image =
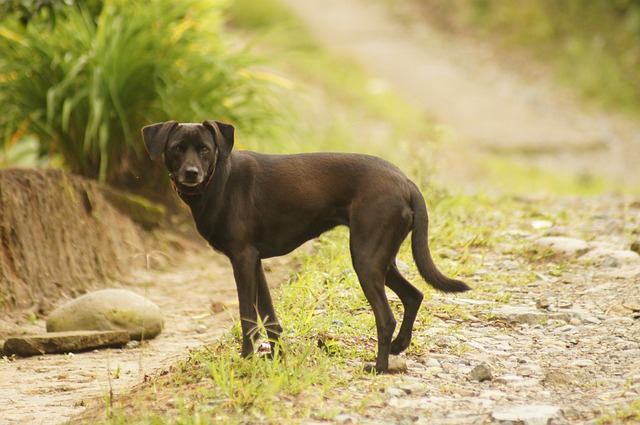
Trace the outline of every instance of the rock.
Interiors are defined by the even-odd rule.
[[[75,331],[71,332],[55,332],[38,335],[32,335],[9,338],[5,343],[3,352],[6,355],[29,356],[47,354],[78,352],[99,348],[112,347],[121,347],[125,345],[129,342],[129,333],[125,331]]]
[[[138,340],[155,338],[161,331],[164,323],[163,316],[158,306],[148,299],[130,291],[118,289],[108,289],[88,293],[71,301],[52,312],[47,321],[47,332],[58,332],[84,330],[110,330],[127,331],[132,339]]]
[[[396,356],[390,356],[389,361],[388,368],[386,374],[402,374],[406,373],[408,369],[406,361],[404,358]],[[364,370],[367,372],[373,372],[375,369],[375,363],[365,363]]]
[[[342,413],[333,417],[333,421],[337,423],[344,424],[351,424],[351,423],[355,424],[359,422],[360,420],[358,416],[344,413]]]
[[[496,318],[509,323],[534,325],[547,323],[549,319],[565,321],[566,322],[570,321],[572,316],[569,312],[565,313],[553,313],[543,312],[522,306],[511,306],[505,305],[492,311]]]
[[[408,369],[406,361],[404,357],[390,356],[389,361],[388,373],[393,374],[406,373]]]
[[[633,242],[630,247],[630,250],[639,254],[640,254],[640,240],[637,240]]]
[[[548,405],[523,405],[521,406],[512,406],[504,407],[502,406],[494,408],[491,416],[495,420],[503,424],[547,425],[551,420],[559,416],[560,408],[556,406]]]
[[[584,368],[589,368],[594,366],[594,361],[589,359],[577,359],[570,362],[569,365],[570,366]]]
[[[575,257],[578,257],[588,252],[591,248],[588,243],[582,240],[559,236],[552,236],[548,237],[544,237],[539,239],[535,242],[538,247],[548,249],[557,254]]]
[[[593,249],[584,255],[580,257],[580,261],[585,263],[598,265],[601,267],[621,267],[621,265],[626,264],[635,263],[640,261],[640,256],[638,253],[631,250],[623,250],[613,245],[605,243],[595,243],[590,245]]]
[[[493,378],[491,370],[485,362],[474,367],[469,374],[469,379],[481,382],[489,380]]]
[[[545,229],[549,228],[553,226],[553,222],[552,222],[548,220],[534,220],[531,224],[532,228],[537,229],[535,230]]]
[[[540,309],[548,309],[551,305],[551,303],[549,299],[545,296],[541,296],[537,301],[536,299],[536,307]]]
[[[409,265],[406,263],[402,261],[398,260],[396,260],[396,265],[401,274],[405,275],[405,276],[409,274],[411,270]]]

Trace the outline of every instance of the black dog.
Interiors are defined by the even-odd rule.
[[[226,255],[231,260],[238,293],[242,332],[242,356],[253,354],[258,312],[274,345],[282,330],[277,320],[261,263],[262,259],[287,254],[305,242],[338,225],[350,227],[350,248],[353,265],[365,295],[374,312],[378,338],[378,350],[375,368],[378,373],[387,371],[389,354],[398,354],[409,346],[414,322],[423,297],[422,293],[401,276],[395,264],[395,257],[403,240],[412,230],[412,252],[420,274],[436,289],[446,292],[459,292],[471,289],[463,282],[446,277],[436,267],[431,257],[427,241],[428,217],[425,202],[419,189],[395,166],[377,157],[355,154],[323,153],[288,155],[268,155],[245,151],[232,151],[234,140],[234,126],[213,121],[205,121],[201,124],[182,124],[172,121],[143,127],[143,138],[152,160],[164,155],[164,162],[179,196],[190,208],[198,231],[214,249]],[[404,305],[404,317],[397,337],[392,341],[396,322],[385,293],[385,285],[398,295]]]

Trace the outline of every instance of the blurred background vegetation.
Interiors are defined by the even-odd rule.
[[[117,0],[65,2],[36,2],[28,0],[6,4],[0,27],[0,134],[5,162],[28,157],[52,160],[76,173],[123,187],[135,187],[143,174],[148,175],[154,167],[148,160],[140,139],[140,128],[146,124],[172,119],[191,122],[214,117],[241,126],[246,134],[268,134],[278,116],[278,84],[265,73],[254,69],[261,61],[234,38],[227,35],[224,23],[228,2],[223,0],[151,0],[144,2]]]
[[[486,40],[504,50],[517,54],[523,68],[534,67],[536,63],[546,63],[553,67],[561,83],[574,87],[587,98],[607,107],[633,114],[640,113],[640,0],[403,0],[417,7],[431,23],[446,31],[466,34],[480,40]]]
[[[156,176],[143,180],[163,184],[161,167],[148,160],[139,136],[142,125],[165,120],[198,121],[212,118],[233,123],[239,128],[239,147],[260,149],[269,144],[267,151],[345,150],[354,134],[350,127],[353,122],[390,118],[390,127],[380,120],[367,150],[376,154],[376,139],[382,145],[391,137],[400,144],[413,137],[438,141],[438,127],[388,93],[382,95],[349,59],[336,60],[320,50],[301,28],[290,30],[296,19],[276,0],[149,0],[145,2],[118,0],[11,0],[0,3],[0,165],[53,165],[124,188],[140,191],[141,176]],[[560,79],[602,104],[631,113],[640,112],[640,0],[402,0],[420,9],[425,17],[444,30],[469,34],[553,67]],[[313,97],[326,96],[332,108],[321,102],[314,111]],[[292,82],[290,78],[313,83],[316,91]],[[300,99],[306,97],[306,116],[301,120]],[[349,107],[345,115],[328,109]],[[268,37],[268,43],[260,43],[262,37]]]

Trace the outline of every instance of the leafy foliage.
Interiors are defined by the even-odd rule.
[[[212,118],[233,122],[247,132],[258,132],[275,114],[273,90],[276,84],[250,68],[258,61],[244,49],[233,48],[223,30],[223,12],[226,2],[222,0],[187,0],[180,2],[153,0],[144,3],[119,0],[105,0],[100,8],[91,10],[82,2],[56,11],[56,24],[52,27],[44,20],[33,20],[26,26],[6,20],[0,28],[0,107],[3,111],[0,121],[1,143],[10,146],[25,136],[34,135],[39,139],[43,156],[61,154],[71,171],[119,184],[133,180],[148,165],[139,135],[139,128],[148,123],[172,119],[191,122]]]

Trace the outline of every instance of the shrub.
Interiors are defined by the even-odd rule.
[[[226,2],[221,0],[149,0],[143,3],[120,0],[105,0],[99,8],[90,10],[81,2],[58,10],[53,28],[47,19],[33,19],[24,27],[17,22],[5,21],[0,26],[0,133],[2,144],[11,145],[25,136],[34,136],[40,141],[40,153],[44,156],[60,154],[73,172],[117,184],[130,184],[149,166],[139,134],[140,127],[148,123],[167,120],[196,121],[213,118],[233,122],[247,132],[258,132],[267,128],[275,113],[275,85],[261,74],[250,69],[258,60],[245,49],[233,47],[224,31],[223,13]]]

